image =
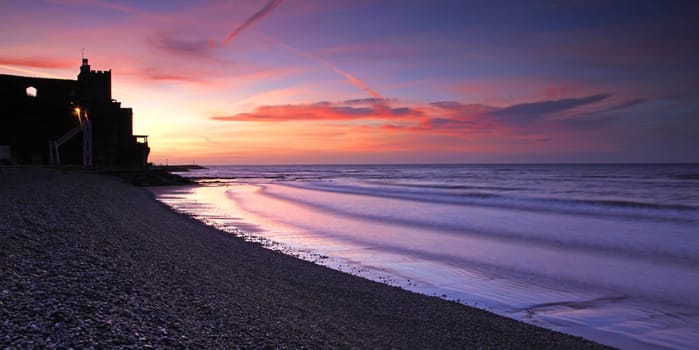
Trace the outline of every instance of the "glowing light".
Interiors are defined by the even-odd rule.
[[[74,109],[75,114],[78,116],[80,116],[80,109],[81,108],[77,107]]]

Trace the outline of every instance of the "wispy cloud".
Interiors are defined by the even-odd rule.
[[[341,69],[329,62],[317,56],[273,39],[265,35],[265,40],[273,44],[275,44],[293,52],[298,55],[325,67],[344,77],[347,81],[356,87],[368,93],[370,96],[378,101],[382,100],[385,101],[387,100],[380,94],[366,85],[363,81],[348,72]]]
[[[498,110],[497,107],[488,106],[483,104],[463,104],[459,102],[453,101],[439,101],[428,104],[439,108],[440,110],[448,112],[450,115],[458,117],[464,117],[481,115],[495,110]]]
[[[327,102],[320,102],[311,104],[281,105],[261,106],[248,113],[243,113],[227,116],[215,116],[210,119],[222,121],[259,121],[272,122],[295,121],[345,121],[365,119],[392,120],[403,118],[410,118],[414,119],[423,115],[423,111],[408,107],[387,108],[384,106],[370,106],[356,107],[342,104],[338,104]]]
[[[281,4],[283,0],[270,0],[264,7],[256,12],[237,27],[229,34],[222,43],[223,46],[227,44],[238,36],[238,35],[255,22],[263,18],[273,11],[277,7]]]
[[[579,113],[572,116],[561,121],[561,123],[567,127],[579,129],[584,128],[598,128],[606,125],[625,114],[620,113],[621,111],[644,103],[648,101],[648,99],[638,98],[621,102],[606,108],[589,112]]]
[[[0,65],[17,66],[23,67],[56,69],[57,68],[68,68],[76,66],[76,62],[71,60],[66,60],[46,58],[36,58],[16,57],[0,56]]]
[[[437,107],[436,112],[431,114],[431,118],[420,125],[421,130],[434,130],[451,131],[466,130],[470,131],[479,130],[508,130],[513,133],[521,135],[529,135],[552,132],[556,133],[566,130],[575,131],[574,122],[568,122],[573,118],[580,118],[584,116],[590,118],[596,118],[611,111],[625,108],[643,102],[639,100],[634,100],[592,111],[580,112],[572,116],[567,111],[584,106],[593,106],[611,97],[611,94],[601,93],[583,97],[554,100],[544,100],[518,104],[502,107],[497,107],[480,104],[464,104],[454,101],[443,101],[430,103],[430,107]]]
[[[372,104],[370,105],[379,104],[384,104],[388,103],[391,99],[383,98],[363,98],[359,99],[355,99],[345,100],[344,103],[347,104],[353,105],[362,104]]]
[[[337,73],[343,76],[351,83],[362,90],[366,92],[377,100],[386,101],[379,93],[374,90],[370,88],[359,79],[347,72],[342,70],[326,61],[318,60],[316,61],[323,63]]]
[[[147,13],[139,8],[126,5],[122,4],[116,4],[108,1],[94,0],[48,0],[48,2],[67,5],[86,6],[102,7],[110,10],[114,10],[135,15],[146,15]]]
[[[626,100],[605,108],[589,112],[581,113],[577,114],[573,116],[575,118],[583,116],[593,115],[600,114],[606,114],[612,112],[616,112],[625,109],[629,108],[645,103],[650,100],[646,98],[636,98],[634,99]]]
[[[167,81],[174,82],[187,83],[201,85],[210,85],[210,83],[203,79],[198,78],[183,74],[179,74],[164,72],[158,69],[151,68],[147,68],[142,70],[138,72],[138,76],[154,81]]]
[[[486,114],[493,116],[516,117],[522,117],[533,116],[537,117],[574,108],[585,105],[599,102],[612,96],[611,94],[602,93],[581,98],[570,98],[558,100],[541,101],[530,103],[523,103],[514,105],[489,112]]]
[[[255,22],[260,20],[266,16],[282,3],[282,0],[271,0],[261,9],[256,12],[233,30],[222,42],[212,39],[206,39],[207,34],[203,33],[200,28],[184,24],[169,30],[162,30],[154,34],[147,37],[147,43],[154,48],[175,55],[196,58],[212,58],[212,52],[216,49],[222,48],[233,40]]]
[[[214,47],[213,41],[196,38],[191,38],[185,37],[182,33],[168,32],[160,32],[147,38],[147,42],[150,46],[173,54],[196,57],[208,57],[212,48]]]

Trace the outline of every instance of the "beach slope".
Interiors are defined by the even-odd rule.
[[[602,348],[596,344],[583,339],[536,327],[452,302],[417,294],[352,276],[262,248],[176,213],[154,200],[151,193],[112,177],[42,169],[0,167],[0,347],[39,348],[74,347],[196,348],[420,348],[424,349],[469,348],[552,348],[561,349]]]

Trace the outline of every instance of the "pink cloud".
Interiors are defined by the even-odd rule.
[[[486,130],[508,130],[525,134],[535,133],[540,130],[566,127],[562,121],[570,119],[560,119],[561,114],[584,107],[597,105],[612,96],[608,94],[597,94],[583,97],[553,100],[542,100],[499,107],[477,104],[465,104],[454,101],[442,101],[408,107],[404,106],[398,107],[390,106],[391,99],[365,99],[349,100],[342,103],[321,102],[310,104],[280,105],[268,105],[257,107],[251,112],[222,116],[215,116],[210,119],[222,121],[240,121],[275,122],[308,120],[313,121],[349,121],[371,119],[381,121],[380,127],[386,130],[421,132],[436,132],[450,134],[462,134],[466,132],[482,132]],[[634,106],[646,100],[630,100],[614,105],[577,115],[587,115],[613,111]]]
[[[23,67],[39,68],[56,69],[75,67],[76,65],[75,61],[71,60],[59,59],[32,58],[20,57],[14,57],[0,56],[0,65],[18,66]]]
[[[210,81],[205,80],[186,75],[175,74],[165,73],[149,70],[143,70],[140,75],[145,78],[149,80],[158,81],[162,81],[181,82],[186,83],[197,84],[210,85]]]
[[[372,106],[355,107],[343,104],[335,104],[327,102],[314,103],[315,104],[279,105],[263,106],[257,107],[254,111],[247,113],[243,113],[227,116],[215,116],[210,118],[214,120],[225,121],[272,121],[276,122],[309,120],[316,121],[344,121],[366,119],[411,119],[422,116],[422,112],[413,108],[405,107],[392,108],[381,104],[376,104]]]

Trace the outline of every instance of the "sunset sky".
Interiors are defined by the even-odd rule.
[[[491,1],[267,0],[222,1],[0,0],[0,73],[73,79],[78,75],[82,47],[94,70],[112,70],[113,97],[134,110],[134,132],[150,135],[151,161],[158,163],[243,164],[334,163],[651,162],[699,162],[699,1],[603,1],[591,0]]]

